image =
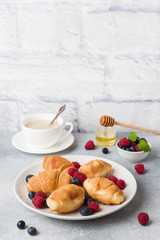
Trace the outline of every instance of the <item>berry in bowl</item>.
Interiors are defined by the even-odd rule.
[[[131,162],[138,162],[146,158],[151,150],[151,144],[147,142],[148,141],[144,138],[139,138],[136,133],[132,132],[131,132],[129,136],[130,137],[125,137],[119,140],[116,144],[117,149],[120,156],[130,161]]]

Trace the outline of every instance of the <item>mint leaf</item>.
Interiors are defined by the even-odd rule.
[[[129,139],[130,140],[134,142],[135,142],[137,138],[137,134],[134,132],[130,132]]]
[[[151,151],[151,149],[148,143],[144,140],[140,140],[139,144],[138,145],[139,149],[145,152],[147,152]]]

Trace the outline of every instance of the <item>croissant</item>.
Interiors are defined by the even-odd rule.
[[[97,177],[102,177],[106,176],[110,171],[111,173],[112,168],[111,164],[108,163],[98,159],[94,160],[93,160],[83,165],[79,168],[79,171],[85,174],[88,178]]]
[[[106,178],[102,177],[98,177],[96,178],[89,178],[84,181],[83,186],[86,191],[88,194],[90,196],[101,203],[109,205],[110,204],[119,204],[123,202],[124,200],[124,196],[122,190],[121,190],[111,181]]]
[[[36,192],[41,191],[45,192],[48,196],[57,188],[70,183],[72,177],[68,174],[68,168],[66,169],[64,169],[61,173],[59,169],[49,170],[40,172],[36,175],[32,177],[28,180],[27,190]]]
[[[70,167],[74,167],[72,163],[66,159],[60,156],[56,155],[52,156],[46,156],[43,161],[43,167],[45,170],[49,170],[58,169],[61,171],[62,171],[66,168]]]
[[[52,193],[48,198],[47,200],[47,204],[50,209],[51,212],[56,211],[60,213],[64,213],[71,212],[77,209],[83,204],[85,197],[85,192],[83,188],[77,185],[72,184],[68,184],[64,186],[62,186],[54,191]]]

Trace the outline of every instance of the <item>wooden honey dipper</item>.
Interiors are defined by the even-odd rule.
[[[103,115],[100,119],[100,124],[105,127],[111,127],[115,125],[117,125],[129,128],[138,130],[146,132],[148,132],[156,134],[160,134],[160,131],[150,129],[137,126],[124,123],[123,123],[116,121],[115,120],[115,119],[109,116],[104,115],[104,117]]]

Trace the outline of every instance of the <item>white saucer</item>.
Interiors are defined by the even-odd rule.
[[[12,141],[13,146],[19,150],[27,153],[38,154],[46,154],[58,152],[66,149],[70,146],[71,146],[74,141],[74,136],[71,134],[70,134],[63,140],[59,142],[53,146],[49,148],[43,149],[37,149],[29,145],[26,141],[23,134],[23,131],[21,131],[19,132],[13,136]],[[64,135],[66,131],[67,130],[63,130],[62,135]]]

